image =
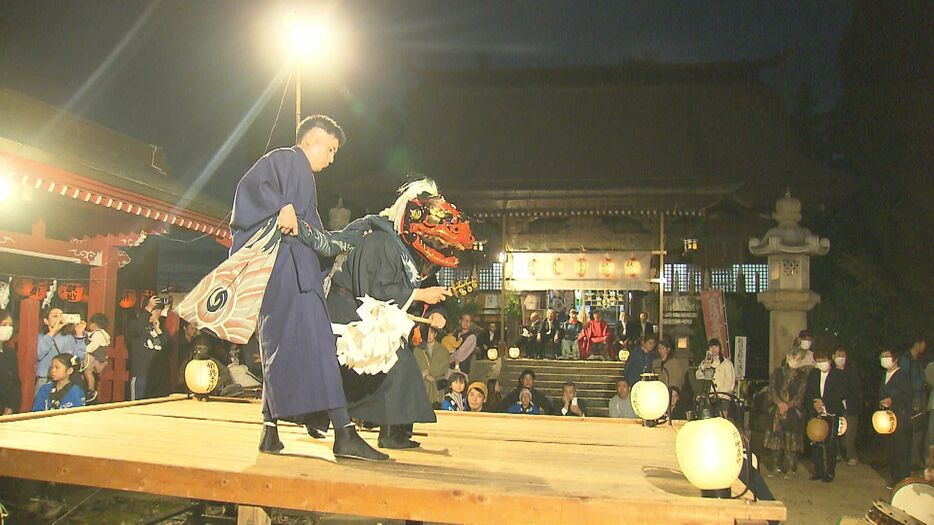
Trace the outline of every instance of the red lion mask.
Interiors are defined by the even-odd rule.
[[[472,249],[475,242],[468,220],[455,206],[449,203],[442,197],[423,194],[409,201],[406,206],[401,235],[404,242],[431,263],[439,266],[451,268],[457,267],[459,262],[456,252]]]

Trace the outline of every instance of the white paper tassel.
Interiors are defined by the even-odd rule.
[[[51,284],[48,292],[45,298],[42,303],[42,308],[44,309],[49,307],[51,301],[55,294],[57,290],[57,279],[54,279]]]
[[[10,281],[6,282],[0,282],[0,309],[5,309],[9,303],[11,282]]]
[[[397,361],[396,351],[405,344],[414,322],[408,318],[405,312],[390,302],[380,301],[366,296],[361,299],[362,303],[356,311],[362,320],[352,322],[343,327],[337,327],[335,333],[340,332],[341,337],[337,340],[337,356],[340,364],[351,368],[361,374],[375,374],[388,372]]]

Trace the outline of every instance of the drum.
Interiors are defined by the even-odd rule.
[[[891,505],[905,512],[914,518],[928,525],[934,525],[934,483],[915,477],[910,477],[903,480],[894,486],[891,499]]]
[[[869,522],[878,525],[925,525],[902,510],[891,505],[881,501],[877,501],[872,506],[867,513],[866,518]]]

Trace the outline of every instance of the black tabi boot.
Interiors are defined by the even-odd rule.
[[[322,412],[306,415],[303,421],[303,424],[309,436],[315,439],[324,439],[327,431],[330,425],[330,421],[326,414]]]
[[[310,425],[306,425],[305,429],[306,428],[308,435],[315,439],[325,439],[325,434],[315,427]]]
[[[272,454],[278,454],[284,447],[284,446],[279,437],[277,426],[274,423],[264,422],[259,448],[260,452]]]
[[[389,456],[373,448],[358,435],[353,425],[335,428],[335,439],[333,448],[333,452],[336,457],[374,461],[387,460]]]

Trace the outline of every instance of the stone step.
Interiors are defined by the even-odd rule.
[[[562,368],[585,368],[589,369],[616,368],[621,368],[625,366],[625,362],[615,361],[608,361],[588,360],[584,361],[576,360],[557,360],[545,359],[541,360],[533,359],[505,359],[505,366],[512,368],[549,368],[553,367]]]

